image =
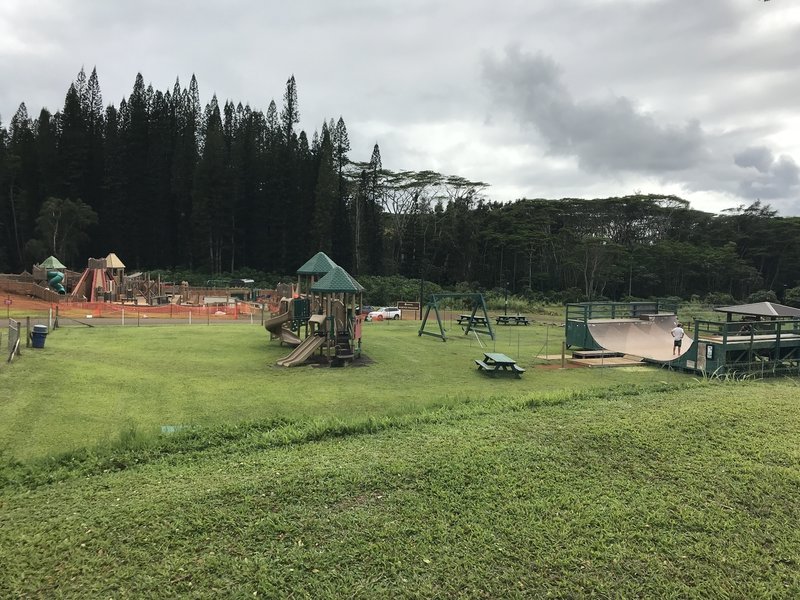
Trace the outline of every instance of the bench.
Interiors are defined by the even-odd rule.
[[[500,315],[496,317],[496,322],[498,325],[503,324],[512,324],[516,325],[520,324],[529,325],[530,321],[526,316],[520,315]]]
[[[525,370],[525,369],[517,365],[516,362],[502,354],[485,353],[485,360],[474,359],[474,363],[478,366],[478,370],[481,370],[492,376],[496,373],[513,373],[518,379]]]
[[[472,324],[473,325],[488,325],[488,321],[485,317],[479,316],[472,317],[471,315],[463,315],[463,314],[458,317],[456,321],[458,325]]]

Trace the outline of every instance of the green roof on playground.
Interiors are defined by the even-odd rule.
[[[333,268],[337,266],[335,262],[323,252],[318,252],[297,270],[297,274],[306,275],[323,275],[329,273]]]
[[[51,255],[51,256],[44,260],[39,266],[46,269],[64,269],[67,267],[61,263],[58,259]]]
[[[366,289],[341,267],[335,265],[332,270],[325,275],[311,286],[311,291],[317,292],[338,293],[359,293]]]

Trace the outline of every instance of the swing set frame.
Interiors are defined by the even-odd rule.
[[[494,341],[495,336],[488,313],[484,297],[482,293],[443,293],[441,294],[432,294],[426,306],[418,336],[427,335],[439,338],[446,343],[447,337],[439,309],[439,301],[446,299],[458,298],[471,300],[472,311],[463,328],[464,336],[472,332],[488,335]],[[424,331],[431,309],[433,309],[439,329],[438,333],[431,331]],[[480,318],[486,325],[486,329],[481,328],[477,323]],[[479,308],[483,315],[478,315]]]

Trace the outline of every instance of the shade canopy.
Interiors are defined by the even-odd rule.
[[[304,275],[324,275],[330,272],[333,268],[337,266],[335,262],[323,252],[318,252],[297,270],[297,274]]]
[[[66,269],[66,266],[61,263],[58,259],[53,256],[50,256],[42,262],[39,266],[46,269]]]
[[[124,263],[118,258],[116,254],[112,252],[106,258],[106,268],[117,269],[124,269],[125,267]]]
[[[733,314],[772,318],[800,318],[800,309],[788,306],[770,302],[755,303],[732,306],[718,307],[714,309],[715,311]]]
[[[366,289],[341,267],[335,266],[334,268],[311,286],[311,291],[323,293],[360,293]]]

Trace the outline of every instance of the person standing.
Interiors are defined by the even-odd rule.
[[[671,330],[671,334],[674,340],[673,347],[673,357],[677,354],[680,355],[682,340],[685,334],[685,332],[680,322],[676,323],[676,327]]]

